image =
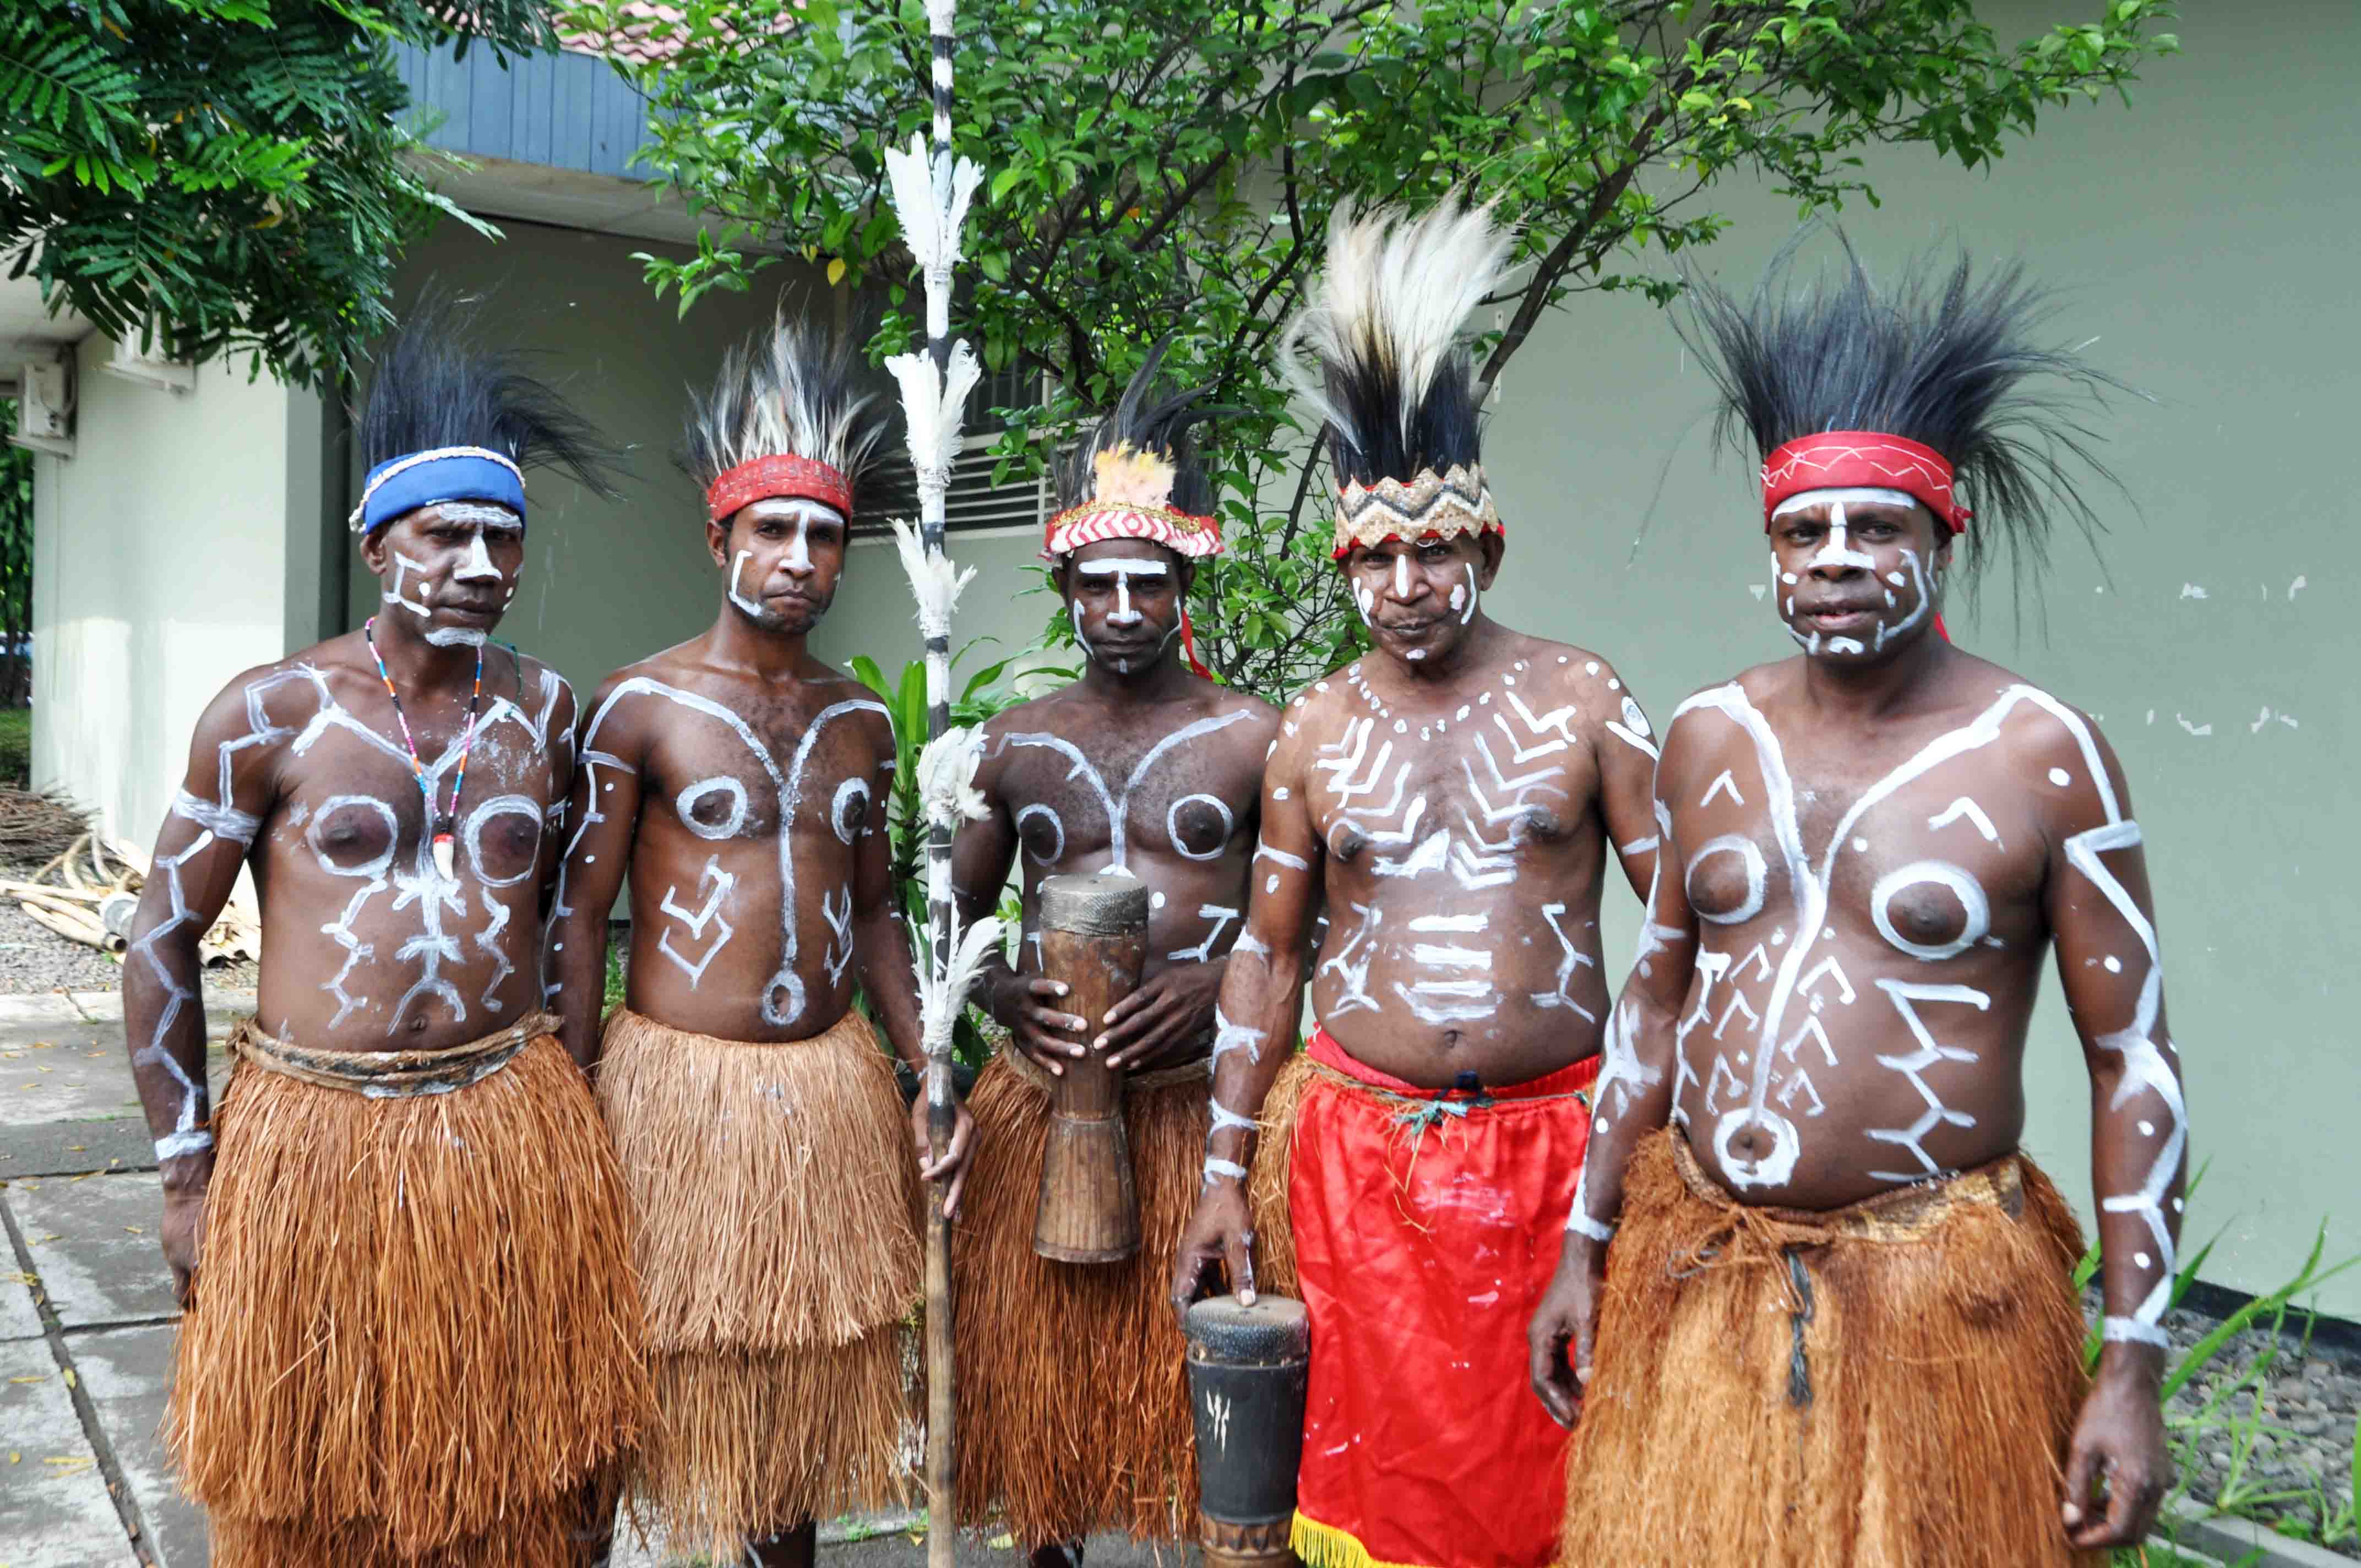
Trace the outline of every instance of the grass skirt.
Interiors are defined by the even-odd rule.
[[[980,1525],[998,1508],[1019,1542],[1031,1547],[1104,1530],[1124,1530],[1141,1540],[1173,1540],[1191,1534],[1198,1488],[1184,1346],[1169,1301],[1171,1269],[1201,1183],[1211,1086],[1202,1062],[1127,1082],[1125,1113],[1143,1243],[1133,1258],[1111,1265],[1067,1264],[1038,1256],[1031,1245],[1050,1110],[1045,1077],[1029,1062],[1005,1050],[985,1067],[968,1102],[978,1136],[953,1251],[961,1519]]]
[[[921,1257],[915,1154],[890,1060],[856,1012],[814,1038],[777,1046],[727,1042],[676,1030],[620,1008],[607,1025],[598,1089],[638,1218],[637,1261],[646,1297],[658,1418],[641,1454],[633,1489],[661,1514],[677,1544],[734,1562],[740,1541],[904,1497],[908,1405],[900,1335],[917,1297]]]
[[[1621,1230],[1612,1245],[1595,1367],[1573,1452],[1560,1561],[1637,1568],[1727,1562],[1767,1568],[2059,1568],[2105,1563],[2107,1554],[2071,1552],[2061,1528],[2062,1465],[2082,1394],[2084,1323],[2069,1278],[2082,1247],[2074,1217],[2031,1161],[2015,1156],[1936,1187],[1903,1189],[1827,1214],[1741,1207],[1704,1176],[1677,1132],[1668,1131],[1636,1150],[1629,1169]]]
[[[584,1490],[598,1487],[647,1419],[649,1391],[620,1174],[582,1076],[537,1017],[477,1044],[439,1052],[292,1053],[246,1025],[214,1124],[218,1147],[193,1303],[181,1324],[165,1435],[189,1490],[214,1516],[215,1568],[327,1563],[374,1568],[555,1568],[572,1561]],[[453,1062],[490,1068],[435,1080]]]

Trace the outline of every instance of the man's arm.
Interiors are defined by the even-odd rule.
[[[555,802],[546,813],[538,878],[540,914],[545,930],[555,913],[566,843],[566,826],[573,817],[578,713],[571,685],[558,676],[556,692],[545,726],[552,779],[555,782]],[[543,996],[547,997],[551,977],[545,970]]]
[[[1589,730],[1600,783],[1600,810],[1606,831],[1634,894],[1647,905],[1657,861],[1659,829],[1653,813],[1653,787],[1659,751],[1648,718],[1627,688],[1607,693],[1612,710]],[[1620,685],[1619,677],[1602,665],[1600,678]]]
[[[977,1001],[986,1013],[1010,1030],[1013,1041],[1027,1056],[1053,1075],[1063,1075],[1062,1062],[1086,1054],[1079,1036],[1084,1021],[1055,1007],[1066,988],[1042,976],[1017,974],[1001,948],[986,956],[977,982]],[[955,838],[952,862],[954,897],[963,926],[995,913],[1020,843],[1007,799],[1001,789],[1005,753],[990,745],[975,781],[990,809],[985,818],[963,821]],[[999,740],[994,725],[985,731],[992,741]]]
[[[859,981],[893,1050],[924,1080],[928,1063],[910,933],[892,872],[886,804],[893,793],[895,745],[889,721],[879,716],[873,719],[877,741],[867,809],[854,849],[851,926],[853,949]],[[939,1151],[934,1146],[927,1096],[921,1091],[910,1107],[914,1142],[923,1180],[948,1180],[943,1212],[955,1219],[972,1143],[972,1124],[964,1104],[959,1106],[950,1144]]]
[[[1246,1191],[1263,1102],[1290,1055],[1301,1011],[1311,923],[1321,899],[1324,850],[1311,823],[1300,744],[1291,736],[1279,740],[1263,778],[1260,839],[1251,865],[1249,905],[1243,932],[1233,948],[1214,1014],[1212,1119],[1200,1202],[1180,1248],[1171,1294],[1177,1312],[1202,1292],[1205,1275],[1216,1266],[1225,1269],[1234,1291],[1252,1302],[1251,1216]]]
[[[577,760],[567,815],[573,832],[563,851],[547,937],[547,1004],[561,1016],[560,1038],[572,1057],[586,1071],[596,1064],[600,1047],[611,910],[628,869],[640,803],[644,745],[634,726],[610,697],[619,679],[610,676],[597,695],[575,751]]]
[[[1554,1277],[1529,1325],[1530,1379],[1536,1394],[1561,1424],[1573,1424],[1590,1373],[1609,1247],[1620,1212],[1629,1158],[1642,1141],[1666,1124],[1672,1109],[1679,1018],[1694,977],[1698,941],[1697,924],[1686,900],[1683,861],[1675,839],[1665,795],[1649,801],[1654,824],[1652,873],[1638,956],[1604,1029],[1602,1070],[1594,1089],[1595,1120]],[[1678,760],[1670,754],[1656,773],[1660,783],[1673,776]]]
[[[126,1043],[136,1086],[155,1143],[166,1203],[160,1237],[178,1300],[189,1303],[202,1249],[204,1200],[214,1161],[199,941],[223,909],[273,799],[278,745],[295,732],[268,718],[262,691],[249,695],[249,675],[242,676],[211,703],[192,735],[187,771],[159,832],[126,954],[123,981]]]
[[[2071,741],[2036,760],[2049,782],[2051,863],[2044,896],[2062,989],[2085,1055],[2092,1091],[2092,1168],[2098,1205],[2104,1306],[2103,1352],[2070,1449],[2062,1517],[2071,1543],[2084,1549],[2135,1545],[2145,1537],[2171,1478],[2159,1408],[2159,1386],[2168,1342],[2161,1321],[2172,1290],[2185,1171],[2187,1123],[2177,1055],[2165,1017],[2160,958],[2141,839],[2119,764],[2103,738],[2083,715],[2057,708]]]

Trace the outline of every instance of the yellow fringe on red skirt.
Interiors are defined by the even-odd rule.
[[[1741,1207],[1705,1177],[1675,1130],[1636,1150],[1628,1173],[1622,1226],[1611,1248],[1595,1367],[1573,1447],[1560,1561],[1571,1568],[1686,1568],[1709,1562],[1761,1568],[2099,1568],[2107,1554],[2071,1552],[2060,1524],[2063,1460],[2084,1389],[2082,1318],[2070,1282],[2081,1239],[2064,1201],[2032,1162],[2016,1156],[1935,1187],[1905,1189],[1827,1214]]]
[[[919,1186],[906,1119],[889,1059],[858,1013],[809,1039],[777,1046],[727,1042],[677,1030],[620,1008],[607,1024],[598,1089],[638,1218],[637,1255],[646,1302],[659,1416],[633,1479],[681,1545],[734,1562],[739,1541],[904,1498],[910,1417],[901,1338],[920,1287]]]
[[[245,1026],[214,1124],[218,1146],[193,1301],[181,1326],[165,1434],[189,1490],[214,1516],[215,1568],[263,1568],[332,1563],[370,1568],[559,1568],[574,1560],[573,1531],[647,1417],[649,1394],[620,1174],[581,1074],[538,1019],[449,1052],[293,1053]]]

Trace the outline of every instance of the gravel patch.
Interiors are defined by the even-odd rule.
[[[2356,1420],[2361,1420],[2361,1359],[2303,1344],[2298,1332],[2276,1336],[2266,1327],[2250,1326],[2233,1337],[2171,1399],[2167,1409],[2169,1432],[2191,1500],[2251,1519],[2359,1562],[2361,1542],[2355,1530],[2354,1455]],[[2168,1312],[2165,1325],[2174,1344],[2170,1365],[2177,1365],[2200,1339],[2218,1327],[2218,1320],[2183,1309]],[[2300,1329],[2301,1320],[2290,1313],[2290,1329]]]

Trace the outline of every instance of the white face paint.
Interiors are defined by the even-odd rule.
[[[1116,608],[1104,619],[1109,626],[1126,626],[1139,623],[1145,617],[1132,607],[1130,596],[1133,579],[1140,579],[1143,587],[1161,587],[1170,576],[1168,568],[1162,561],[1126,557],[1114,557],[1078,562],[1075,569],[1082,576],[1096,578],[1112,578],[1117,592]]]
[[[1459,612],[1460,622],[1464,625],[1470,621],[1477,610],[1479,594],[1473,565],[1469,565],[1465,567],[1466,580],[1464,586],[1464,604],[1462,598],[1463,586],[1455,586],[1451,599],[1452,609]]]
[[[752,550],[740,550],[733,559],[727,594],[730,602],[750,617],[760,619],[765,614],[760,604],[747,597],[741,589],[741,576],[743,565],[752,554]]]
[[[1807,655],[1854,658],[1875,653],[1931,613],[1935,584],[1914,549],[1901,550],[1905,569],[1880,572],[1876,556],[1854,546],[1847,508],[1872,504],[1909,509],[1920,504],[1905,491],[1885,488],[1860,487],[1814,489],[1788,498],[1774,510],[1772,521],[1794,512],[1826,507],[1828,532],[1821,546],[1805,565],[1805,572],[1839,574],[1858,569],[1891,586],[1880,591],[1886,610],[1901,612],[1897,619],[1880,619],[1868,643],[1846,634],[1823,637],[1819,630],[1806,631],[1790,625],[1790,634]],[[1800,574],[1779,569],[1774,553],[1774,571],[1781,585],[1797,585]],[[1796,599],[1791,592],[1783,598],[1784,615],[1792,621],[1796,612]],[[1893,591],[1916,585],[1915,601]]]
[[[1410,562],[1407,553],[1395,555],[1394,589],[1395,597],[1399,599],[1407,600],[1410,591],[1409,570]]]

